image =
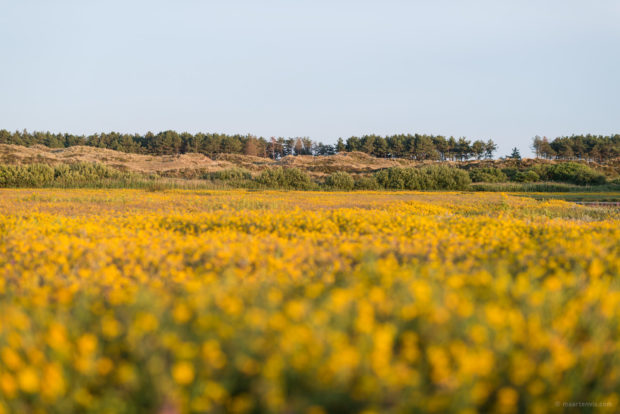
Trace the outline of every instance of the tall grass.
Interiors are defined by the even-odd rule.
[[[562,183],[551,182],[533,183],[524,183],[511,182],[507,183],[472,183],[469,187],[470,190],[475,191],[502,192],[597,192],[620,191],[620,185],[613,183],[601,185],[581,185]]]

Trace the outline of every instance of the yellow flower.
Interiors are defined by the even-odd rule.
[[[110,372],[111,372],[114,366],[114,364],[112,360],[104,357],[105,358],[100,358],[97,362],[97,370],[100,375],[106,375]]]
[[[185,385],[189,384],[193,381],[194,377],[194,369],[193,365],[186,361],[182,361],[175,364],[172,368],[172,375],[175,382],[181,385]]]
[[[190,319],[191,315],[191,311],[189,307],[185,304],[183,303],[178,303],[174,308],[172,314],[175,321],[176,322],[181,324],[186,322]]]
[[[49,399],[55,399],[64,394],[66,388],[66,384],[63,376],[62,369],[58,363],[49,363],[44,369],[43,377],[41,387],[42,394]]]
[[[512,388],[508,387],[504,387],[499,390],[498,395],[498,403],[500,406],[500,410],[505,411],[513,411],[515,406],[517,403],[519,396],[516,390]]]
[[[15,380],[12,375],[8,373],[3,373],[5,374],[0,374],[0,388],[4,396],[8,398],[13,398],[17,390],[17,384]]]
[[[28,393],[36,393],[39,389],[39,375],[32,367],[27,367],[18,372],[18,381],[20,389]]]
[[[315,396],[332,396],[356,402],[359,412],[477,412],[489,409],[507,413],[518,411],[525,402],[535,412],[549,411],[549,401],[569,401],[571,396],[617,404],[618,395],[602,391],[620,389],[620,374],[603,363],[620,359],[620,285],[620,210],[496,193],[414,192],[295,192],[223,190],[178,190],[162,192],[135,190],[0,189],[0,291],[3,296],[0,325],[0,393],[5,411],[44,412],[53,406],[69,411],[115,410],[120,400],[130,412],[145,408],[137,397],[142,386],[163,390],[161,411],[286,411],[319,413],[337,409]],[[243,391],[232,383],[242,378]]]
[[[92,355],[96,351],[97,345],[97,338],[92,334],[83,334],[78,340],[78,348],[79,352],[85,356]]]
[[[101,326],[102,332],[104,336],[111,339],[117,337],[121,331],[121,327],[118,321],[111,316],[104,316],[101,321]]]
[[[22,361],[19,355],[12,349],[8,347],[4,347],[1,352],[2,360],[7,367],[13,370],[18,369],[22,365]]]

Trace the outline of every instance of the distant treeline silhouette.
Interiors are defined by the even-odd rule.
[[[601,162],[620,157],[620,134],[608,136],[594,135],[588,134],[586,135],[578,135],[559,137],[549,142],[547,138],[536,136],[533,140],[532,147],[537,157],[549,159],[576,160],[592,160]]]
[[[173,131],[164,131],[156,134],[149,132],[144,135],[136,134],[125,134],[114,132],[89,135],[77,135],[62,133],[15,131],[0,130],[0,143],[28,146],[41,145],[53,148],[59,148],[82,145],[140,154],[171,155],[191,152],[204,154],[212,158],[219,154],[242,154],[277,159],[290,155],[331,155],[343,152],[359,151],[378,157],[392,157],[422,160],[460,160],[492,158],[498,147],[492,140],[483,141],[479,140],[472,141],[463,137],[459,138],[420,134],[404,134],[387,136],[367,135],[360,137],[353,136],[345,140],[340,137],[335,145],[324,144],[307,138],[266,138],[240,134],[232,135],[213,133],[180,133]],[[582,136],[560,137],[548,142],[546,138],[535,137],[533,147],[538,157],[562,159],[592,159],[602,161],[620,156],[620,135],[608,136]]]

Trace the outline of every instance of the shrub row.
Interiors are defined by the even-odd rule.
[[[197,177],[207,181],[204,185],[243,188],[265,188],[303,190],[323,189],[344,191],[389,189],[402,190],[467,190],[471,183],[500,183],[515,182],[522,183],[555,182],[579,185],[595,185],[607,183],[606,176],[583,164],[568,162],[554,165],[538,165],[522,170],[511,168],[500,169],[491,167],[474,168],[468,171],[445,165],[432,165],[419,168],[407,167],[395,167],[382,170],[371,175],[354,177],[343,171],[336,172],[327,177],[323,183],[317,183],[302,169],[280,167],[264,170],[254,178],[249,170],[239,167],[213,172],[200,172]],[[155,181],[160,178],[156,176],[148,177],[120,171],[102,164],[90,163],[76,163],[51,166],[43,164],[15,165],[0,165],[0,187],[40,187],[53,186],[70,187],[91,186],[95,187],[116,186],[138,186],[137,181]]]
[[[326,185],[330,188],[338,190],[347,191],[352,190],[355,186],[355,181],[351,175],[345,172],[340,171],[332,174],[328,177],[326,181]]]
[[[201,178],[205,179],[216,180],[232,180],[236,181],[245,180],[250,180],[252,177],[250,171],[246,169],[238,167],[227,169],[214,172],[208,172],[204,174]]]
[[[375,174],[376,180],[381,188],[390,189],[415,190],[463,190],[467,188],[471,182],[470,176],[466,171],[456,168],[443,165],[433,165],[420,168],[407,168],[395,167],[383,170]]]
[[[256,180],[259,184],[265,187],[279,189],[285,189],[308,190],[316,186],[307,173],[297,168],[288,168],[276,167],[278,168],[269,169],[262,171]]]
[[[298,168],[288,168],[278,167],[264,170],[253,179],[250,171],[241,168],[235,168],[202,174],[202,178],[214,181],[221,181],[234,187],[265,188],[303,190],[323,189],[344,191],[357,190],[376,190],[380,189],[415,190],[465,190],[471,181],[467,172],[453,167],[436,165],[419,168],[406,168],[396,167],[382,170],[370,176],[363,176],[355,178],[346,172],[340,171],[330,174],[321,185],[316,182],[304,171]]]
[[[481,182],[492,183],[509,182],[507,181],[527,183],[546,181],[569,183],[580,185],[596,185],[605,184],[607,180],[605,175],[584,164],[573,162],[567,162],[556,164],[540,164],[521,170],[517,168],[508,168],[500,169],[492,167],[482,167],[469,170],[469,175],[472,181],[476,183]]]
[[[552,181],[564,182],[568,182],[580,185],[603,184],[607,181],[605,175],[597,171],[586,165],[572,162],[546,166],[541,165],[536,167],[545,167],[534,169],[542,179],[548,179]]]
[[[491,167],[482,167],[480,168],[475,168],[470,170],[469,173],[472,182],[486,182],[490,183],[501,182],[505,182],[509,180],[505,173],[501,170],[497,168]]]
[[[90,184],[95,185],[99,184],[103,181],[115,181],[124,180],[128,181],[136,177],[134,174],[122,172],[102,164],[90,163],[75,163],[73,164],[62,164],[54,166],[43,164],[13,165],[0,165],[0,187],[44,187],[52,185],[63,186],[81,186]]]

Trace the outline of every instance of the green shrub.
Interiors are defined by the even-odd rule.
[[[469,175],[473,183],[474,182],[487,182],[491,183],[500,182],[507,182],[508,178],[506,174],[501,171],[503,170],[493,167],[480,167],[469,170]]]
[[[506,168],[502,168],[501,171],[506,177],[507,175],[508,180],[513,181],[514,181],[516,174],[520,171],[516,168],[512,167],[508,167]]]
[[[339,171],[334,173],[327,177],[326,184],[327,186],[332,188],[332,189],[348,191],[353,189],[355,185],[355,182],[351,175],[343,171]]]
[[[29,184],[36,186],[41,186],[46,185],[52,182],[54,178],[54,169],[48,165],[38,164],[27,165],[26,169],[28,176]]]
[[[304,189],[310,189],[315,186],[307,173],[297,168],[289,168],[275,167],[277,168],[263,170],[256,180],[260,184],[268,188],[297,189],[303,190]]]
[[[426,183],[427,187],[420,189],[437,190],[463,190],[467,188],[471,182],[469,175],[466,171],[456,168],[443,165],[433,165],[420,168],[421,172],[426,175]]]
[[[263,170],[256,179],[256,181],[264,186],[272,188],[279,188],[284,186],[285,181],[284,174],[284,170],[281,166],[276,168]]]
[[[383,170],[374,175],[380,187],[388,189],[427,190],[459,190],[466,189],[471,182],[469,175],[466,171],[457,168],[441,165],[433,165],[420,168],[407,168],[395,167]]]
[[[53,167],[48,165],[40,164],[16,165],[8,165],[0,166],[0,187],[39,187],[54,186],[69,187],[92,186],[101,186],[112,181],[126,182],[136,176],[133,174],[119,171],[101,164],[91,163],[76,163],[74,164],[61,164]]]
[[[0,166],[0,187],[41,187],[51,184],[54,180],[54,169],[48,165],[40,164],[31,164],[27,165],[14,165]]]
[[[540,181],[540,177],[535,171],[531,170],[527,170],[525,171],[521,171],[516,174],[514,178],[514,181],[527,183]]]
[[[315,183],[313,183],[308,174],[304,171],[300,169],[296,168],[284,168],[285,188],[300,189],[310,189],[315,187]]]
[[[544,164],[537,164],[528,168],[529,171],[532,171],[536,173],[541,181],[550,181],[551,179],[550,180],[549,170],[552,165]]]
[[[604,184],[606,181],[606,177],[601,173],[583,164],[572,162],[567,162],[550,166],[548,170],[549,179],[555,181],[572,183],[581,185]]]
[[[373,176],[362,176],[355,180],[354,187],[354,189],[359,190],[377,190],[379,189],[379,185],[375,177]]]
[[[251,172],[243,168],[237,167],[233,167],[233,168],[212,172],[205,173],[202,178],[204,179],[219,180],[247,180],[252,179]]]
[[[375,175],[375,179],[381,188],[402,190],[403,189],[409,189],[416,184],[416,181],[419,175],[417,169],[413,168],[408,168],[394,167],[379,171]]]

